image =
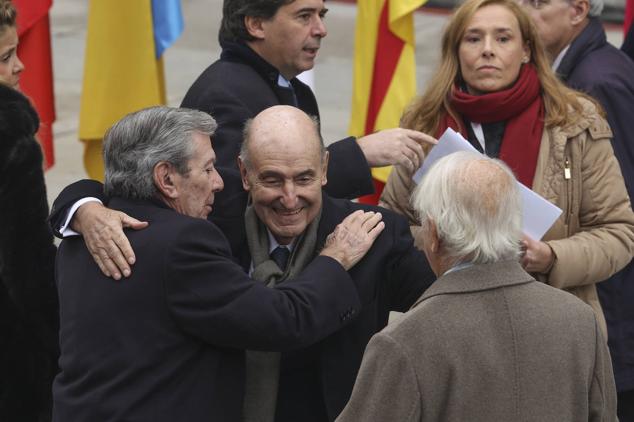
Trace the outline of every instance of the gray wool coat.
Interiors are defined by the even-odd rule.
[[[515,262],[509,261],[470,267],[443,275],[422,296],[404,317],[374,336],[367,346],[351,399],[337,421],[389,422],[424,421],[536,421],[543,422],[616,421],[616,395],[609,353],[593,310],[573,295],[536,281]]]

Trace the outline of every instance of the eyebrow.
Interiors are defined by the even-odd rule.
[[[284,176],[278,172],[270,170],[268,170],[259,174],[258,177],[263,179],[264,178],[273,177],[284,178]],[[295,178],[305,176],[311,176],[315,174],[315,171],[311,169],[308,169],[292,176],[292,178]]]
[[[11,48],[1,53],[0,54],[2,56],[9,54],[11,54],[15,51],[17,47],[11,47]]]
[[[295,12],[295,15],[297,15],[308,12],[312,13],[315,12],[322,14],[323,14],[327,13],[329,9],[325,8],[305,7]]]
[[[512,29],[507,27],[503,27],[501,28],[495,28],[494,31],[496,33],[513,33]],[[485,32],[483,29],[479,28],[468,28],[465,32],[465,34],[470,33],[475,33],[479,34]]]

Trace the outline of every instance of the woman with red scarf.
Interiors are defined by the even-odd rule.
[[[449,127],[459,132],[476,148],[489,156],[501,159],[515,172],[518,180],[562,209],[563,213],[542,240],[525,237],[520,242],[524,251],[521,261],[525,269],[539,279],[553,286],[568,290],[592,306],[605,330],[605,323],[594,285],[619,270],[631,260],[634,247],[634,217],[621,173],[610,144],[611,132],[597,103],[585,95],[565,87],[551,70],[535,28],[521,7],[514,0],[467,0],[454,14],[443,35],[441,61],[424,94],[409,107],[402,119],[402,126],[439,136]],[[409,197],[415,186],[410,174],[405,168],[394,168],[381,197],[381,204],[409,217],[419,248],[421,240],[417,219],[409,205]]]

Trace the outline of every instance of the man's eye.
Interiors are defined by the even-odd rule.
[[[266,179],[262,179],[262,184],[266,185],[267,186],[277,186],[281,183],[279,179],[271,178],[264,178]]]

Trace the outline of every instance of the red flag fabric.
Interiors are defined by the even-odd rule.
[[[18,55],[26,68],[20,79],[20,88],[25,95],[30,98],[39,115],[41,123],[37,137],[42,146],[45,159],[45,168],[50,168],[54,163],[53,135],[52,126],[55,119],[50,26],[48,13],[52,4],[52,0],[13,0],[18,12],[17,25],[19,40]]]

